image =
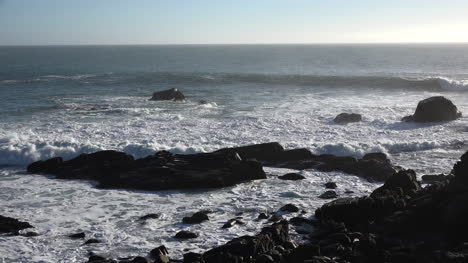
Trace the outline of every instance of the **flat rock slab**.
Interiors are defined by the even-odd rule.
[[[100,188],[110,188],[152,190],[210,188],[216,188],[230,186],[247,181],[267,178],[259,162],[242,160],[236,153],[204,153],[188,155],[178,155],[163,151],[147,157],[135,160],[132,156],[122,152],[112,151],[101,151],[90,154],[83,154],[73,159],[66,161],[59,157],[33,163],[28,166],[28,172],[33,173],[49,174],[61,179],[85,179],[97,181]]]

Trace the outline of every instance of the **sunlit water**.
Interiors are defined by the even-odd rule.
[[[30,162],[55,156],[73,157],[81,153],[109,149],[124,151],[140,158],[160,150],[182,153],[206,152],[225,147],[272,141],[278,141],[288,148],[306,147],[315,153],[360,156],[366,153],[380,151],[388,154],[394,163],[417,170],[418,174],[449,172],[453,164],[468,147],[468,118],[446,123],[417,124],[400,122],[401,117],[413,113],[418,101],[431,96],[442,95],[451,99],[466,116],[468,112],[468,47],[463,45],[397,46],[300,46],[185,46],[0,48],[0,166],[0,214],[29,221],[40,235],[32,238],[18,237],[0,237],[0,256],[15,262],[81,262],[91,251],[112,256],[142,255],[164,243],[177,258],[187,251],[202,251],[238,236],[257,232],[265,222],[254,221],[260,212],[275,211],[287,203],[294,203],[307,211],[308,217],[324,202],[316,197],[325,190],[322,184],[330,180],[338,183],[338,191],[343,197],[346,189],[354,190],[354,195],[365,195],[377,186],[342,173],[322,173],[312,170],[303,171],[306,180],[293,182],[280,180],[275,177],[291,170],[267,169],[268,179],[217,190],[145,192],[95,189],[90,182],[57,180],[37,175],[26,175],[25,166]],[[187,97],[186,102],[156,102],[147,100],[153,91],[178,87]],[[181,224],[181,218],[201,209],[212,209],[209,222],[192,226]],[[332,119],[341,112],[355,112],[363,115],[363,122],[344,125],[333,124]],[[89,236],[104,240],[101,244],[81,246],[84,241],[71,240],[65,235],[84,230]],[[176,241],[171,237],[183,228],[200,233],[198,240]],[[220,226],[239,212],[243,212],[245,225],[226,230]],[[148,213],[160,213],[162,217],[143,224],[136,219]],[[207,100],[209,104],[199,105],[199,100]]]

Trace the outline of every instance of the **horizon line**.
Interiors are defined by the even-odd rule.
[[[423,44],[430,45],[453,45],[468,44],[468,42],[461,41],[459,42],[314,42],[310,43],[306,42],[302,43],[160,43],[124,44],[57,44],[0,44],[0,47],[28,47],[69,46],[209,46],[213,46],[220,45],[218,46],[237,45],[419,45]]]

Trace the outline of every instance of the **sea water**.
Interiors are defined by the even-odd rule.
[[[26,174],[25,167],[33,161],[59,156],[69,159],[80,154],[110,149],[123,151],[140,158],[164,150],[182,154],[213,151],[220,148],[266,142],[277,141],[287,148],[306,148],[317,154],[330,154],[360,157],[369,152],[385,152],[396,165],[415,170],[419,176],[426,174],[449,173],[454,163],[468,147],[468,117],[451,122],[418,124],[400,122],[401,118],[414,112],[418,101],[428,97],[442,95],[452,100],[463,114],[468,116],[468,45],[400,45],[228,45],[0,47],[0,214],[29,222],[40,235],[32,238],[0,236],[0,259],[13,262],[83,262],[90,253],[114,256],[144,255],[153,248],[165,244],[176,259],[188,251],[201,252],[238,236],[257,233],[265,223],[254,220],[260,212],[271,212],[288,203],[295,203],[313,217],[314,210],[325,202],[316,197],[324,191],[323,182],[336,181],[340,196],[358,196],[370,193],[377,185],[356,177],[339,172],[325,173],[312,170],[301,171],[307,180],[293,182],[280,180],[276,177],[293,170],[265,168],[268,179],[215,190],[145,192],[117,190],[101,190],[94,188],[93,182],[56,180],[46,176]],[[148,101],[153,92],[175,87],[187,96],[186,102]],[[210,221],[199,225],[183,225],[180,219],[201,209],[211,209]],[[341,112],[361,113],[364,121],[345,125],[335,124],[332,119]],[[65,236],[80,230],[104,242],[82,247],[83,241],[71,240]],[[188,241],[177,241],[171,237],[182,229],[196,231],[201,237]],[[242,211],[245,225],[221,230],[222,224]],[[161,218],[141,223],[137,218],[149,213],[160,213]],[[354,194],[345,194],[345,190],[353,190]]]

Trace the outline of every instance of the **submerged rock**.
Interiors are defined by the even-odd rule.
[[[355,122],[359,122],[362,120],[362,116],[360,114],[350,113],[341,113],[335,117],[334,122],[337,123],[341,124]]]
[[[74,239],[84,239],[85,237],[86,236],[84,232],[78,232],[80,233],[76,233],[68,235],[69,238]]]
[[[335,189],[337,188],[337,184],[334,182],[328,182],[323,185],[328,189]]]
[[[295,212],[299,212],[301,210],[298,207],[293,204],[287,204],[285,205],[279,209],[279,211],[295,213]]]
[[[461,117],[462,115],[452,101],[442,96],[435,96],[423,100],[418,103],[415,113],[411,116],[407,116],[402,119],[402,121],[427,122],[433,122],[450,121],[455,120]]]
[[[159,214],[151,213],[149,214],[148,214],[139,218],[140,221],[145,221],[151,219],[157,219],[161,216]]]
[[[154,190],[198,188],[216,188],[230,186],[246,181],[267,178],[259,162],[241,160],[236,153],[204,153],[188,155],[177,155],[164,151],[158,152],[154,155],[135,160],[132,156],[122,152],[110,151],[101,151],[90,154],[83,154],[71,160],[64,161],[59,157],[33,163],[28,166],[28,172],[35,173],[51,174],[61,179],[85,179],[97,181],[100,188],[112,188]]]
[[[305,179],[305,177],[299,174],[295,173],[289,173],[282,176],[277,177],[282,180],[293,180],[293,181],[297,180],[301,180]]]
[[[160,101],[161,100],[169,100],[180,101],[185,99],[185,98],[184,94],[177,89],[175,88],[171,88],[173,89],[164,90],[162,91],[154,92],[151,99],[150,100]]]
[[[333,199],[338,197],[337,193],[335,191],[331,190],[327,191],[320,195],[319,198],[324,199]]]
[[[2,216],[0,214],[0,233],[4,234],[15,235],[19,235],[20,231],[25,229],[32,228],[34,227],[29,224],[30,223],[20,221],[14,218]]]

